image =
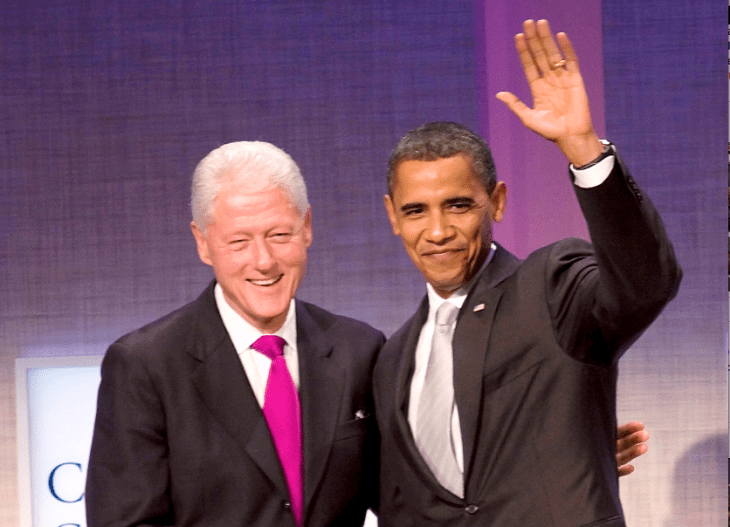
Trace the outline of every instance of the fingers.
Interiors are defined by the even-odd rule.
[[[646,445],[644,444],[649,438],[649,433],[643,429],[643,425],[640,423],[628,423],[617,428],[617,436],[616,447],[618,455],[623,455],[624,452],[628,452],[637,447],[642,447],[642,451],[638,454],[640,455],[646,452]]]
[[[536,24],[531,20],[524,22],[525,33],[529,31],[535,36],[527,39],[531,46],[531,50],[543,72],[547,72],[553,69],[552,65],[562,60],[563,57],[554,40],[547,20],[539,20]]]
[[[649,438],[649,434],[644,428],[643,422],[630,422],[617,427],[617,436],[616,447],[617,451],[616,458],[619,476],[625,476],[632,473],[635,469],[629,463],[638,457],[644,454],[648,451],[648,447],[645,443]]]
[[[617,427],[617,439],[621,439],[631,435],[637,432],[644,431],[645,428],[643,423],[639,422],[631,422],[623,424]],[[646,432],[646,436],[648,440],[648,432]]]
[[[618,439],[616,443],[617,457],[621,457],[624,463],[629,461],[634,458],[644,454],[648,450],[648,446],[645,444],[649,437],[649,433],[645,431],[639,431]]]
[[[547,20],[540,20],[536,22],[527,19],[523,24],[524,32],[516,35],[515,42],[528,82],[532,81],[540,76],[552,71],[558,71],[564,67],[569,70],[577,69],[577,57],[570,41],[565,33],[560,33],[556,35],[558,43],[553,37]],[[555,66],[561,63],[564,59],[564,66]]]
[[[634,445],[630,447],[624,448],[618,451],[616,455],[617,465],[620,466],[629,463],[635,459],[645,454],[648,450],[648,445],[642,442]]]
[[[644,430],[640,430],[623,436],[616,441],[618,445],[623,448],[628,448],[634,445],[641,443],[645,443],[649,438],[649,432]]]
[[[515,36],[515,44],[528,84],[529,84],[541,77],[541,72],[537,65],[529,48],[526,37],[524,33],[520,33]]]
[[[633,465],[624,465],[618,467],[618,476],[621,477],[626,476],[634,472],[635,468]]]
[[[559,32],[556,36],[566,62],[566,70],[579,72],[579,67],[577,55],[568,37],[564,32]]]
[[[648,451],[648,447],[645,443],[649,438],[649,433],[644,430],[644,425],[639,422],[632,422],[617,427],[617,449],[616,460],[619,476],[625,476],[632,473],[636,469],[629,463]]]
[[[498,92],[495,97],[501,101],[514,113],[518,116],[524,124],[526,116],[530,109],[516,96],[509,92]]]
[[[648,446],[642,443],[630,449],[617,454],[616,459],[618,473],[619,477],[631,474],[635,470],[634,466],[629,463],[643,454],[648,450]]]

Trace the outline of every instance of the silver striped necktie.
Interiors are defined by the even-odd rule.
[[[463,475],[457,463],[451,432],[452,415],[455,408],[453,378],[452,338],[459,309],[452,303],[444,301],[436,312],[436,321],[430,354],[428,360],[424,384],[420,397],[417,411],[416,444],[421,454],[434,475],[443,487],[460,497],[464,495]]]

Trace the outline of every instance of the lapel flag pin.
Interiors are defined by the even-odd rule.
[[[473,308],[473,312],[477,312],[481,311],[485,309],[485,305],[484,303],[480,303]]]

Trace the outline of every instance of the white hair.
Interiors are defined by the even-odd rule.
[[[225,144],[213,150],[199,162],[193,173],[191,200],[191,205],[193,220],[200,230],[205,233],[208,227],[213,221],[213,204],[225,180],[233,180],[247,186],[260,187],[270,184],[278,186],[287,193],[292,204],[303,217],[309,208],[306,187],[298,166],[288,154],[270,143],[258,141],[241,141]]]

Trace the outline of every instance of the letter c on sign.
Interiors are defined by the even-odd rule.
[[[48,482],[50,491],[54,498],[64,503],[75,503],[81,501],[84,495],[83,491],[77,499],[73,500],[69,500],[61,498],[58,494],[55,480],[56,478],[57,472],[60,468],[68,465],[77,467],[81,472],[82,468],[80,463],[65,462],[67,463],[62,463],[57,466],[51,471]],[[68,525],[74,525],[72,524],[65,524]]]

